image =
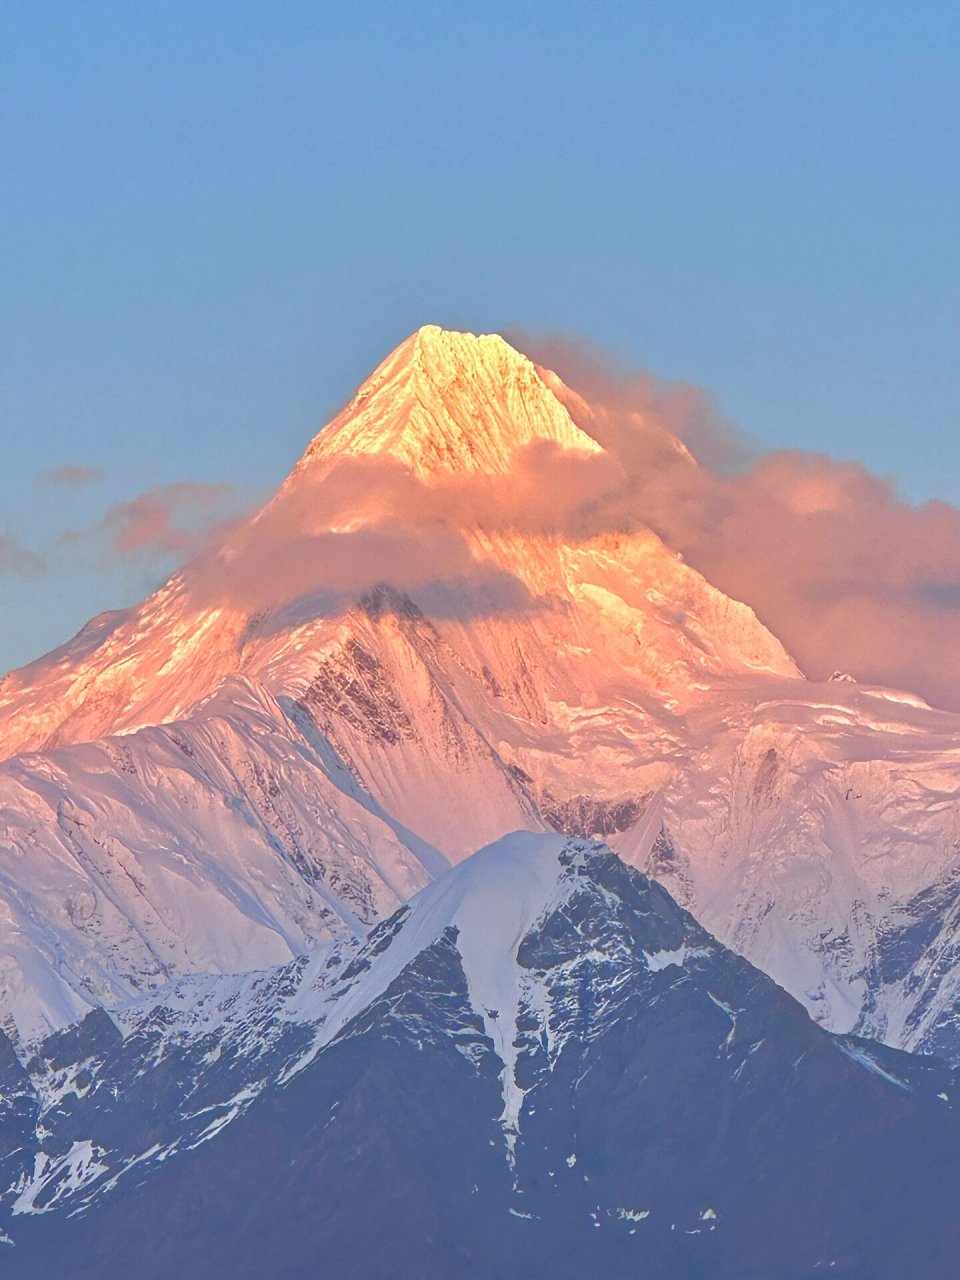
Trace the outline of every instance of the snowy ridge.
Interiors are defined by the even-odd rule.
[[[446,862],[423,841],[402,835],[314,732],[306,739],[266,692],[248,685],[234,689],[227,715],[212,708],[202,717],[41,756],[20,756],[0,766],[0,803],[6,815],[5,847],[0,852],[6,928],[0,943],[0,995],[8,1032],[27,1044],[83,1016],[92,1005],[116,1006],[137,995],[167,987],[173,977],[198,971],[226,973],[280,963],[330,940],[353,940],[425,884]]]

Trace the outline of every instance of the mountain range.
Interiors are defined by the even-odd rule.
[[[960,1065],[960,718],[904,691],[807,678],[749,606],[720,593],[633,512],[611,519],[603,497],[624,473],[594,408],[502,340],[424,327],[395,350],[315,439],[277,494],[137,607],[95,618],[72,642],[0,682],[0,1105],[0,1209],[18,1275],[311,1275],[319,1264],[363,1276],[629,1275],[761,1277],[951,1275],[957,1174],[954,1066]],[[656,421],[631,424],[692,469],[698,461]]]

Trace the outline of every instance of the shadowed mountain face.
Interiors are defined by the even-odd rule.
[[[501,340],[426,328],[399,346],[315,440],[274,499],[137,608],[96,620],[66,647],[1,681],[0,685],[0,1023],[25,1060],[46,1036],[101,1006],[114,1010],[194,973],[224,974],[282,964],[324,945],[347,945],[470,851],[519,827],[604,836],[626,860],[660,880],[716,934],[775,978],[826,1027],[960,1058],[960,978],[951,958],[960,944],[959,716],[934,711],[909,695],[847,683],[809,683],[750,609],[716,590],[629,512],[613,529],[595,518],[618,467],[582,400]],[[636,422],[685,468],[697,462],[657,424]]]
[[[960,1187],[960,1122],[953,1107],[960,1079],[944,1064],[823,1031],[771,980],[714,940],[663,890],[593,841],[518,834],[489,847],[440,877],[361,945],[258,976],[183,984],[165,1003],[126,1011],[121,1032],[103,1014],[47,1044],[26,1070],[5,1059],[10,1109],[0,1128],[5,1170],[15,1174],[6,1205],[7,1273],[14,1277],[231,1276],[442,1278],[648,1276],[669,1280],[802,1280],[830,1274],[856,1280],[953,1277],[960,1238],[954,1207]]]

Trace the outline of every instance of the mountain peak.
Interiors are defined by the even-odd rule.
[[[531,361],[498,335],[477,335],[426,325],[408,337],[374,371],[343,410],[314,439],[304,456],[304,462],[354,455],[389,456],[407,464],[422,477],[455,472],[507,473],[517,450],[538,441],[548,441],[564,449],[588,453],[602,452],[601,446],[577,426],[553,390],[544,381]]]
[[[511,367],[532,368],[532,362],[498,334],[477,334],[467,331],[449,330],[437,325],[428,324],[422,326],[400,345],[397,351],[409,350],[411,360],[434,375],[440,377],[461,367],[484,363],[497,363],[505,372]]]

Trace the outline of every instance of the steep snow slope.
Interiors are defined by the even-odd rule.
[[[960,1165],[957,1074],[945,1065],[822,1031],[766,977],[716,942],[662,890],[592,841],[520,833],[506,838],[445,873],[374,931],[364,945],[325,948],[309,960],[257,975],[184,980],[160,1004],[129,1007],[113,1022],[101,1012],[43,1044],[28,1068],[0,1058],[4,1097],[17,1103],[0,1121],[0,1214],[6,1274],[94,1276],[314,1275],[318,1264],[335,1274],[490,1278],[503,1275],[800,1278],[826,1273],[885,1280],[918,1270],[936,1280],[952,1275]]]
[[[96,620],[65,648],[6,678],[0,689],[0,745],[12,758],[2,769],[3,1010],[28,1037],[72,1017],[89,1002],[113,1002],[175,974],[266,964],[368,923],[426,881],[441,850],[453,859],[515,827],[604,834],[625,857],[657,876],[719,936],[763,966],[830,1028],[876,1032],[899,1046],[935,1048],[960,1059],[955,955],[960,914],[960,720],[907,695],[845,683],[808,683],[749,608],[720,594],[649,531],[591,533],[565,517],[564,469],[615,466],[589,433],[590,411],[561,382],[496,339],[425,328],[393,353],[314,442],[271,504],[138,608]],[[73,841],[74,815],[92,813],[94,855]],[[379,586],[376,555],[410,536],[408,563],[384,562]],[[358,538],[370,537],[365,574],[350,573]],[[170,742],[197,738],[203,767]]]

